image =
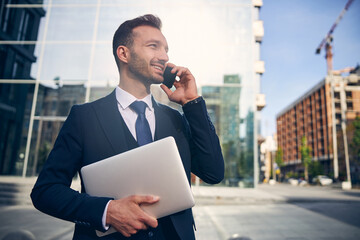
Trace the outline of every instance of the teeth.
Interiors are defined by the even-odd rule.
[[[162,68],[158,66],[153,66],[157,69],[162,70]]]

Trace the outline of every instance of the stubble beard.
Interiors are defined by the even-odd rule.
[[[140,57],[134,51],[130,54],[132,54],[131,62],[129,62],[128,67],[129,65],[129,70],[139,81],[143,82],[146,86],[150,86],[152,84],[159,84],[163,82],[163,80],[160,76],[158,77],[154,76],[149,70],[149,64],[151,64],[151,62],[149,63],[144,59]]]

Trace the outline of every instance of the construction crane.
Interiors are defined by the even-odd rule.
[[[316,54],[320,54],[322,48],[325,47],[326,52],[325,59],[326,57],[327,67],[327,73],[329,74],[332,72],[333,68],[333,62],[332,45],[333,37],[332,35],[335,29],[340,21],[343,17],[346,12],[347,11],[354,0],[349,0],[332,26],[329,31],[316,50]]]
[[[332,122],[333,154],[334,177],[336,181],[339,176],[338,162],[337,137],[335,107],[334,93],[335,85],[335,80],[333,74],[337,71],[333,71],[333,63],[332,44],[333,38],[332,34],[340,21],[354,0],[349,0],[345,6],[325,37],[321,42],[319,46],[316,50],[316,54],[320,54],[322,48],[325,47],[326,53],[325,57],[327,62],[327,74],[330,81],[331,91],[332,118]],[[347,182],[343,182],[342,188],[351,189],[351,179],[349,158],[346,127],[346,101],[345,90],[343,81],[339,82],[338,84],[340,89],[339,91],[340,95],[341,111],[341,126],[343,138],[345,160],[347,176]],[[338,72],[341,74],[341,71]]]

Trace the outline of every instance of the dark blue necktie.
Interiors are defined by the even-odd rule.
[[[145,102],[141,101],[134,101],[130,106],[131,109],[135,111],[138,115],[137,119],[135,124],[137,141],[140,147],[141,146],[147,144],[151,142],[152,142],[152,136],[149,124],[145,116],[145,110],[147,105]]]

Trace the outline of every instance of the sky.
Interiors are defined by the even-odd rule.
[[[320,55],[316,55],[315,51],[345,6],[348,0],[263,0],[263,6],[260,11],[260,19],[263,20],[265,33],[261,48],[261,60],[265,61],[265,71],[261,79],[261,92],[266,95],[266,106],[261,112],[261,135],[268,136],[276,133],[276,115],[326,77],[327,71],[324,48]],[[347,67],[353,67],[360,63],[360,0],[355,0],[338,25],[333,34],[333,69],[338,70]]]

